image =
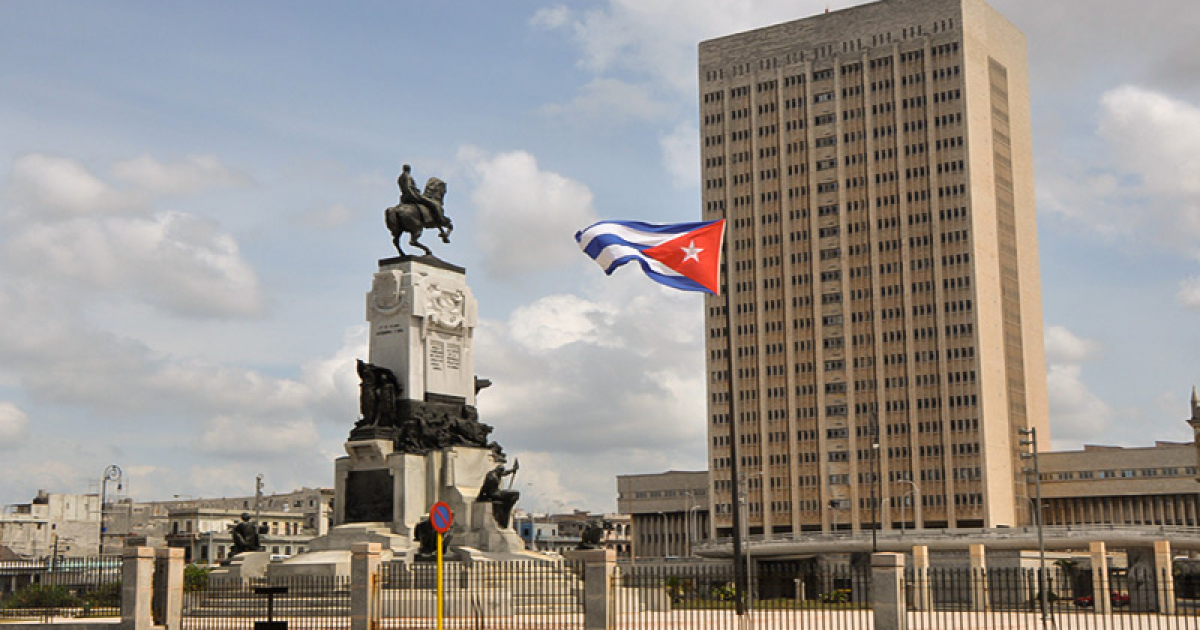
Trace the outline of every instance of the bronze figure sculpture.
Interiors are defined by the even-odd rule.
[[[513,507],[519,499],[520,493],[517,491],[501,489],[502,477],[515,474],[519,465],[515,465],[512,469],[506,471],[504,465],[499,465],[487,473],[476,501],[481,502],[491,502],[493,506],[493,516],[497,524],[502,528],[508,528]]]
[[[250,513],[243,513],[240,521],[232,527],[231,532],[233,545],[230,553],[230,557],[245,552],[261,551],[261,547],[259,537],[260,529],[251,519]]]
[[[446,191],[446,183],[435,177],[429,178],[423,191],[418,190],[411,173],[411,167],[405,164],[397,182],[401,191],[400,204],[385,209],[385,222],[393,238],[393,243],[400,255],[405,255],[399,243],[400,236],[406,233],[410,235],[409,244],[424,251],[425,255],[432,256],[432,251],[418,240],[425,228],[437,228],[443,242],[449,243],[449,236],[453,229],[453,222],[444,214],[443,201]]]

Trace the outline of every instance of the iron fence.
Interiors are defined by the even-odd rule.
[[[750,571],[743,618],[739,619],[736,608],[733,567],[727,563],[691,563],[621,566],[613,580],[612,599],[618,627],[624,629],[679,628],[726,629],[743,628],[747,622],[757,630],[807,628],[826,630],[859,630],[872,628],[870,567],[781,562],[760,564]]]
[[[183,630],[230,630],[253,629],[255,621],[287,621],[289,630],[316,630],[346,628],[350,627],[350,600],[351,580],[345,577],[317,576],[293,576],[285,579],[265,580],[195,580],[188,584],[183,595],[182,622]]]
[[[909,630],[937,630],[963,628],[1021,629],[1138,630],[1169,630],[1200,629],[1200,597],[1189,581],[1167,571],[1139,570],[1112,570],[1107,577],[1108,592],[1103,594],[1089,570],[1068,566],[1047,568],[1045,575],[1046,598],[1041,597],[1039,568],[994,568],[990,569],[944,568],[907,571],[906,590]]]
[[[49,622],[57,618],[81,618],[119,616],[121,601],[121,574],[122,558],[118,556],[98,556],[83,558],[64,558],[33,561],[0,561],[0,619],[32,619]]]
[[[584,627],[584,564],[574,560],[547,559],[538,561],[468,562],[445,562],[442,570],[444,628],[499,629],[527,629],[550,628],[567,630]],[[380,622],[382,628],[424,629],[436,627],[437,572],[435,563],[418,563],[408,565],[388,562],[381,567],[379,584]]]

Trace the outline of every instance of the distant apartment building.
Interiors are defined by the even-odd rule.
[[[629,537],[634,558],[686,557],[693,555],[693,546],[710,538],[709,505],[709,473],[705,471],[669,471],[664,473],[621,475],[617,477],[618,512],[629,515],[630,520]]]
[[[171,509],[168,516],[169,528],[165,536],[167,546],[184,549],[186,562],[208,563],[213,564],[228,557],[232,548],[232,526],[240,520],[244,509],[196,508]],[[265,532],[260,533],[259,541],[263,551],[275,556],[290,556],[305,551],[309,542],[316,536],[314,531],[306,527],[306,515],[301,512],[270,512],[260,512],[256,521]]]
[[[603,529],[601,545],[616,552],[618,558],[627,557],[630,551],[630,520],[628,515],[607,513],[599,514],[577,510],[571,513],[557,514],[538,514],[521,511],[514,514],[514,529],[530,550],[560,552],[578,548],[582,540],[583,531],[594,523]]]
[[[69,494],[49,493],[40,490],[31,502],[6,505],[0,515],[0,545],[20,557],[30,559],[48,558],[55,553],[63,557],[81,557],[98,555],[98,543],[100,535],[100,497],[96,494]]]
[[[708,436],[714,534],[730,535],[733,510],[744,495],[749,534],[771,537],[840,530],[889,529],[1014,526],[1030,522],[1026,480],[1021,470],[1018,430],[1036,428],[1044,451],[1049,437],[1026,53],[1024,35],[982,0],[885,0],[702,42],[699,49],[703,218],[727,220],[724,296],[707,297]],[[920,485],[921,511],[903,505]],[[735,447],[740,479],[731,474]]]

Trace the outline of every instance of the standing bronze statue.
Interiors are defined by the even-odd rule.
[[[393,243],[400,255],[405,255],[399,244],[400,236],[405,233],[410,234],[409,244],[424,251],[426,255],[432,255],[432,251],[418,240],[425,228],[437,228],[443,242],[449,243],[449,236],[453,229],[452,221],[444,214],[443,201],[446,191],[446,183],[435,177],[428,178],[423,191],[418,190],[409,165],[405,164],[397,181],[400,191],[400,204],[385,209],[385,222],[393,238]]]

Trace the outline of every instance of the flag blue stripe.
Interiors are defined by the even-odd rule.
[[[693,280],[681,275],[670,275],[662,273],[651,268],[649,263],[645,258],[635,255],[630,255],[618,259],[604,272],[610,276],[616,269],[630,262],[637,262],[648,277],[661,284],[681,290],[711,293],[711,291]]]
[[[636,261],[648,277],[663,285],[680,290],[713,293],[707,287],[648,258],[641,252],[671,240],[676,236],[688,233],[716,223],[715,221],[668,224],[655,224],[636,221],[600,221],[576,233],[575,237],[584,252],[604,269],[609,276],[618,268],[632,261]]]
[[[604,249],[612,245],[623,245],[641,251],[653,246],[645,245],[629,241],[615,234],[601,234],[594,237],[588,245],[583,250],[589,257],[596,259]]]

